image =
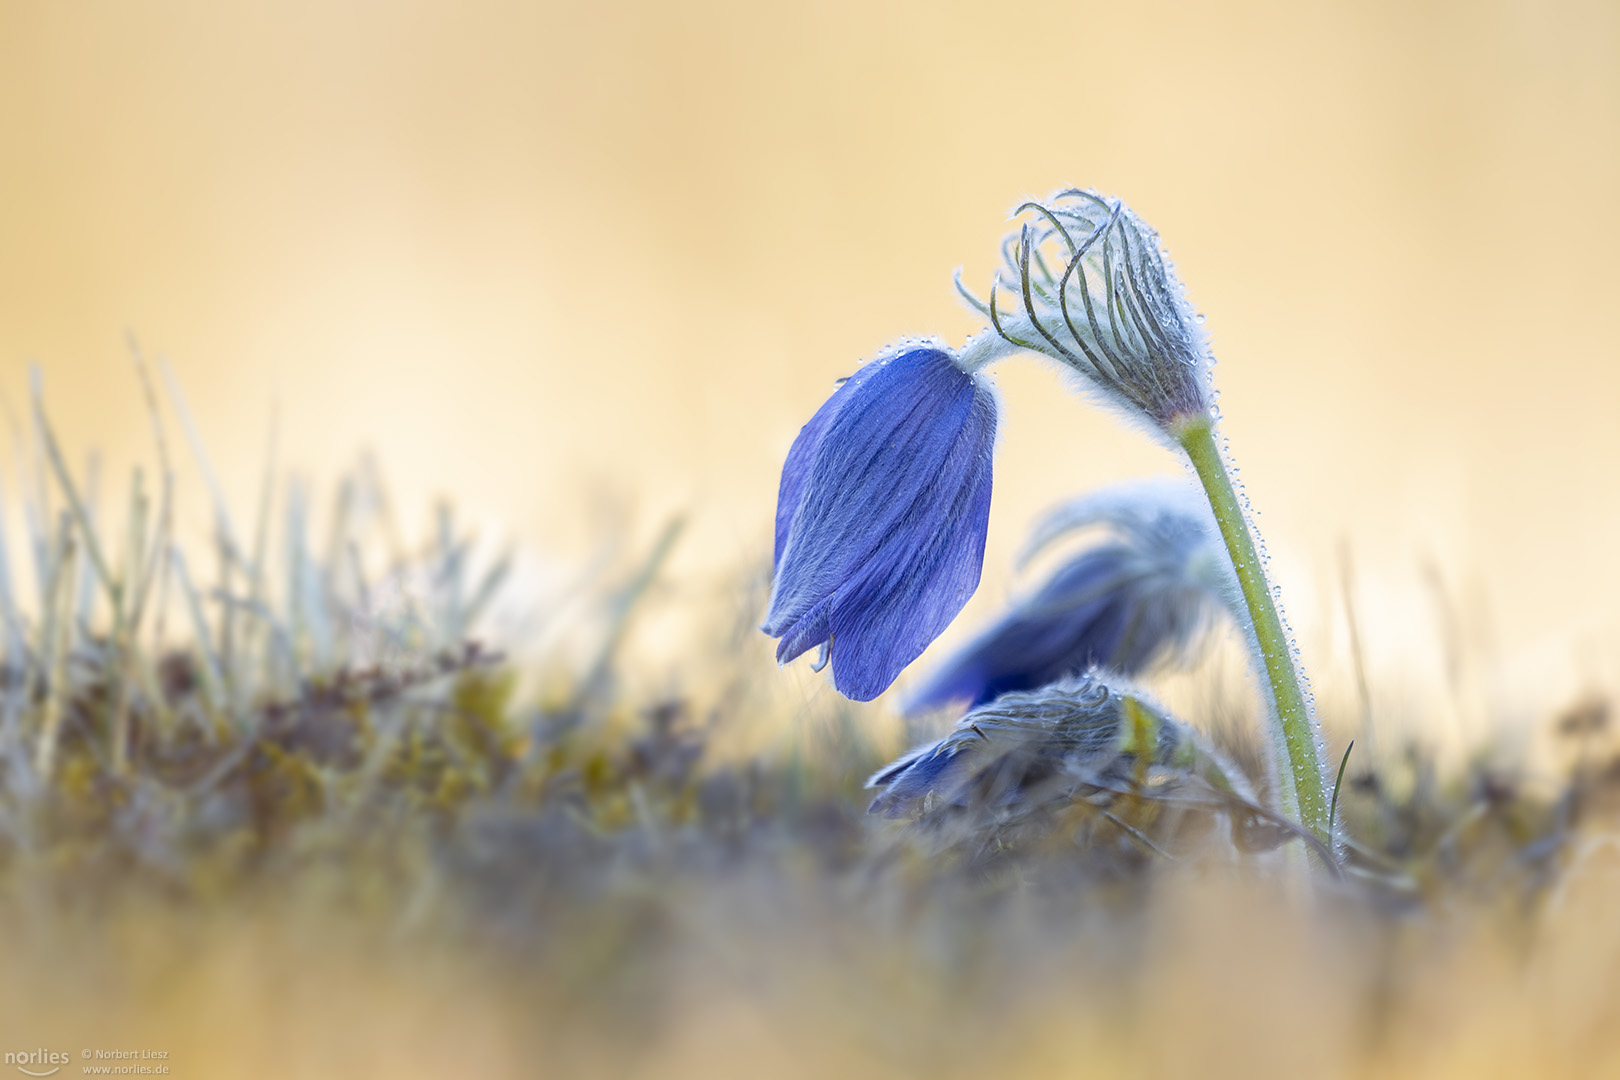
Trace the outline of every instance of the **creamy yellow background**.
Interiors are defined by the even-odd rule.
[[[982,286],[1013,202],[1073,182],[1121,195],[1160,230],[1214,334],[1227,429],[1321,687],[1344,685],[1337,550],[1354,551],[1374,682],[1390,691],[1441,669],[1439,618],[1422,566],[1440,568],[1487,691],[1515,671],[1541,705],[1610,673],[1620,597],[1616,244],[1620,226],[1620,10],[1603,2],[1106,4],[762,3],[217,3],[0,1],[0,384],[18,408],[33,359],[75,454],[97,445],[120,470],[149,446],[123,332],[173,360],[229,487],[248,504],[272,400],[280,403],[290,464],[329,478],[363,446],[375,447],[414,517],[440,492],[522,541],[565,555],[583,550],[600,491],[632,506],[642,534],[675,508],[693,515],[678,580],[705,582],[763,552],[781,454],[837,377],[899,335],[936,333],[957,343],[974,325],[949,286],[954,267]],[[1111,479],[1176,468],[1170,456],[1025,361],[1002,365],[1005,420],[981,616],[1006,596],[1009,554],[1033,514],[1056,498]],[[203,492],[188,480],[189,518],[204,520]]]

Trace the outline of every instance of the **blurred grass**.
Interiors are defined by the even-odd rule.
[[[758,574],[738,580],[734,617],[694,643],[687,679],[654,694],[625,667],[624,636],[647,603],[681,525],[583,575],[564,627],[569,659],[506,660],[535,623],[498,619],[512,558],[460,532],[447,508],[420,542],[406,540],[374,465],[341,481],[318,540],[308,490],[280,479],[274,448],[245,527],[211,479],[211,543],[183,552],[176,539],[170,415],[205,478],[212,474],[177,387],[159,385],[136,356],[154,426],[157,483],[134,476],[122,518],[100,509],[97,482],[68,468],[36,380],[29,420],[15,430],[32,596],[10,551],[0,551],[5,657],[0,692],[0,1045],[167,1049],[174,1076],[569,1075],[660,1076],[1620,1076],[1619,757],[1605,700],[1581,701],[1554,718],[1547,735],[1565,754],[1556,776],[1492,764],[1486,747],[1449,773],[1421,743],[1350,761],[1339,814],[1352,848],[1346,878],[1306,891],[1270,852],[1243,854],[1208,831],[1177,839],[1144,803],[1119,810],[1163,845],[1061,820],[1013,835],[966,824],[945,843],[907,823],[868,819],[859,781],[898,747],[871,713],[770,670],[752,624],[764,602]],[[1195,717],[1235,761],[1259,767],[1249,728],[1216,714]]]

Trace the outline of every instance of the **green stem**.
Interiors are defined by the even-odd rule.
[[[1173,427],[1173,433],[1191,461],[1204,488],[1235,569],[1265,667],[1290,768],[1284,782],[1283,812],[1296,815],[1302,824],[1327,842],[1328,805],[1315,724],[1308,710],[1292,658],[1291,650],[1242,509],[1215,442],[1213,423],[1201,414]]]

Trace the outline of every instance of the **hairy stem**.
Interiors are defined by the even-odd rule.
[[[1282,809],[1322,839],[1328,841],[1328,804],[1315,722],[1308,709],[1294,665],[1292,653],[1242,509],[1215,441],[1212,422],[1206,416],[1196,416],[1175,427],[1174,435],[1187,454],[1208,496],[1225,545],[1230,555],[1251,620],[1272,694],[1289,769],[1278,768],[1283,790]]]

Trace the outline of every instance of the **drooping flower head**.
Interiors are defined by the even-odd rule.
[[[857,701],[877,697],[949,624],[979,585],[989,511],[996,408],[993,392],[983,376],[965,369],[953,352],[931,345],[904,349],[868,363],[844,382],[804,427],[790,449],[781,477],[775,535],[775,577],[764,632],[780,639],[776,657],[783,664],[818,646],[831,662],[836,689]]]
[[[1241,619],[1236,586],[1210,514],[1186,485],[1168,481],[1134,483],[1096,492],[1060,506],[1037,525],[1021,559],[1025,563],[1060,538],[1081,529],[1095,537],[964,648],[946,661],[906,701],[906,711],[917,712],[950,704],[980,705],[1013,691],[1031,690],[1098,668],[1133,677],[1161,663],[1190,660],[1223,609]]]
[[[1110,790],[1126,783],[1138,764],[1174,767],[1196,773],[1217,788],[1252,801],[1252,792],[1244,775],[1196,733],[1126,684],[1114,684],[1094,672],[1028,692],[1013,693],[968,712],[945,737],[913,749],[873,775],[865,786],[878,792],[868,811],[897,817],[933,801],[946,807],[1031,808],[1037,802],[1066,801],[1087,791]]]
[[[1120,201],[1082,190],[1066,190],[1043,202],[1028,202],[1015,211],[1021,226],[1003,242],[1003,263],[986,301],[961,290],[1008,344],[1048,355],[1080,373],[1112,400],[1164,430],[1211,409],[1209,371],[1212,361],[1202,329],[1160,247],[1158,235]]]

